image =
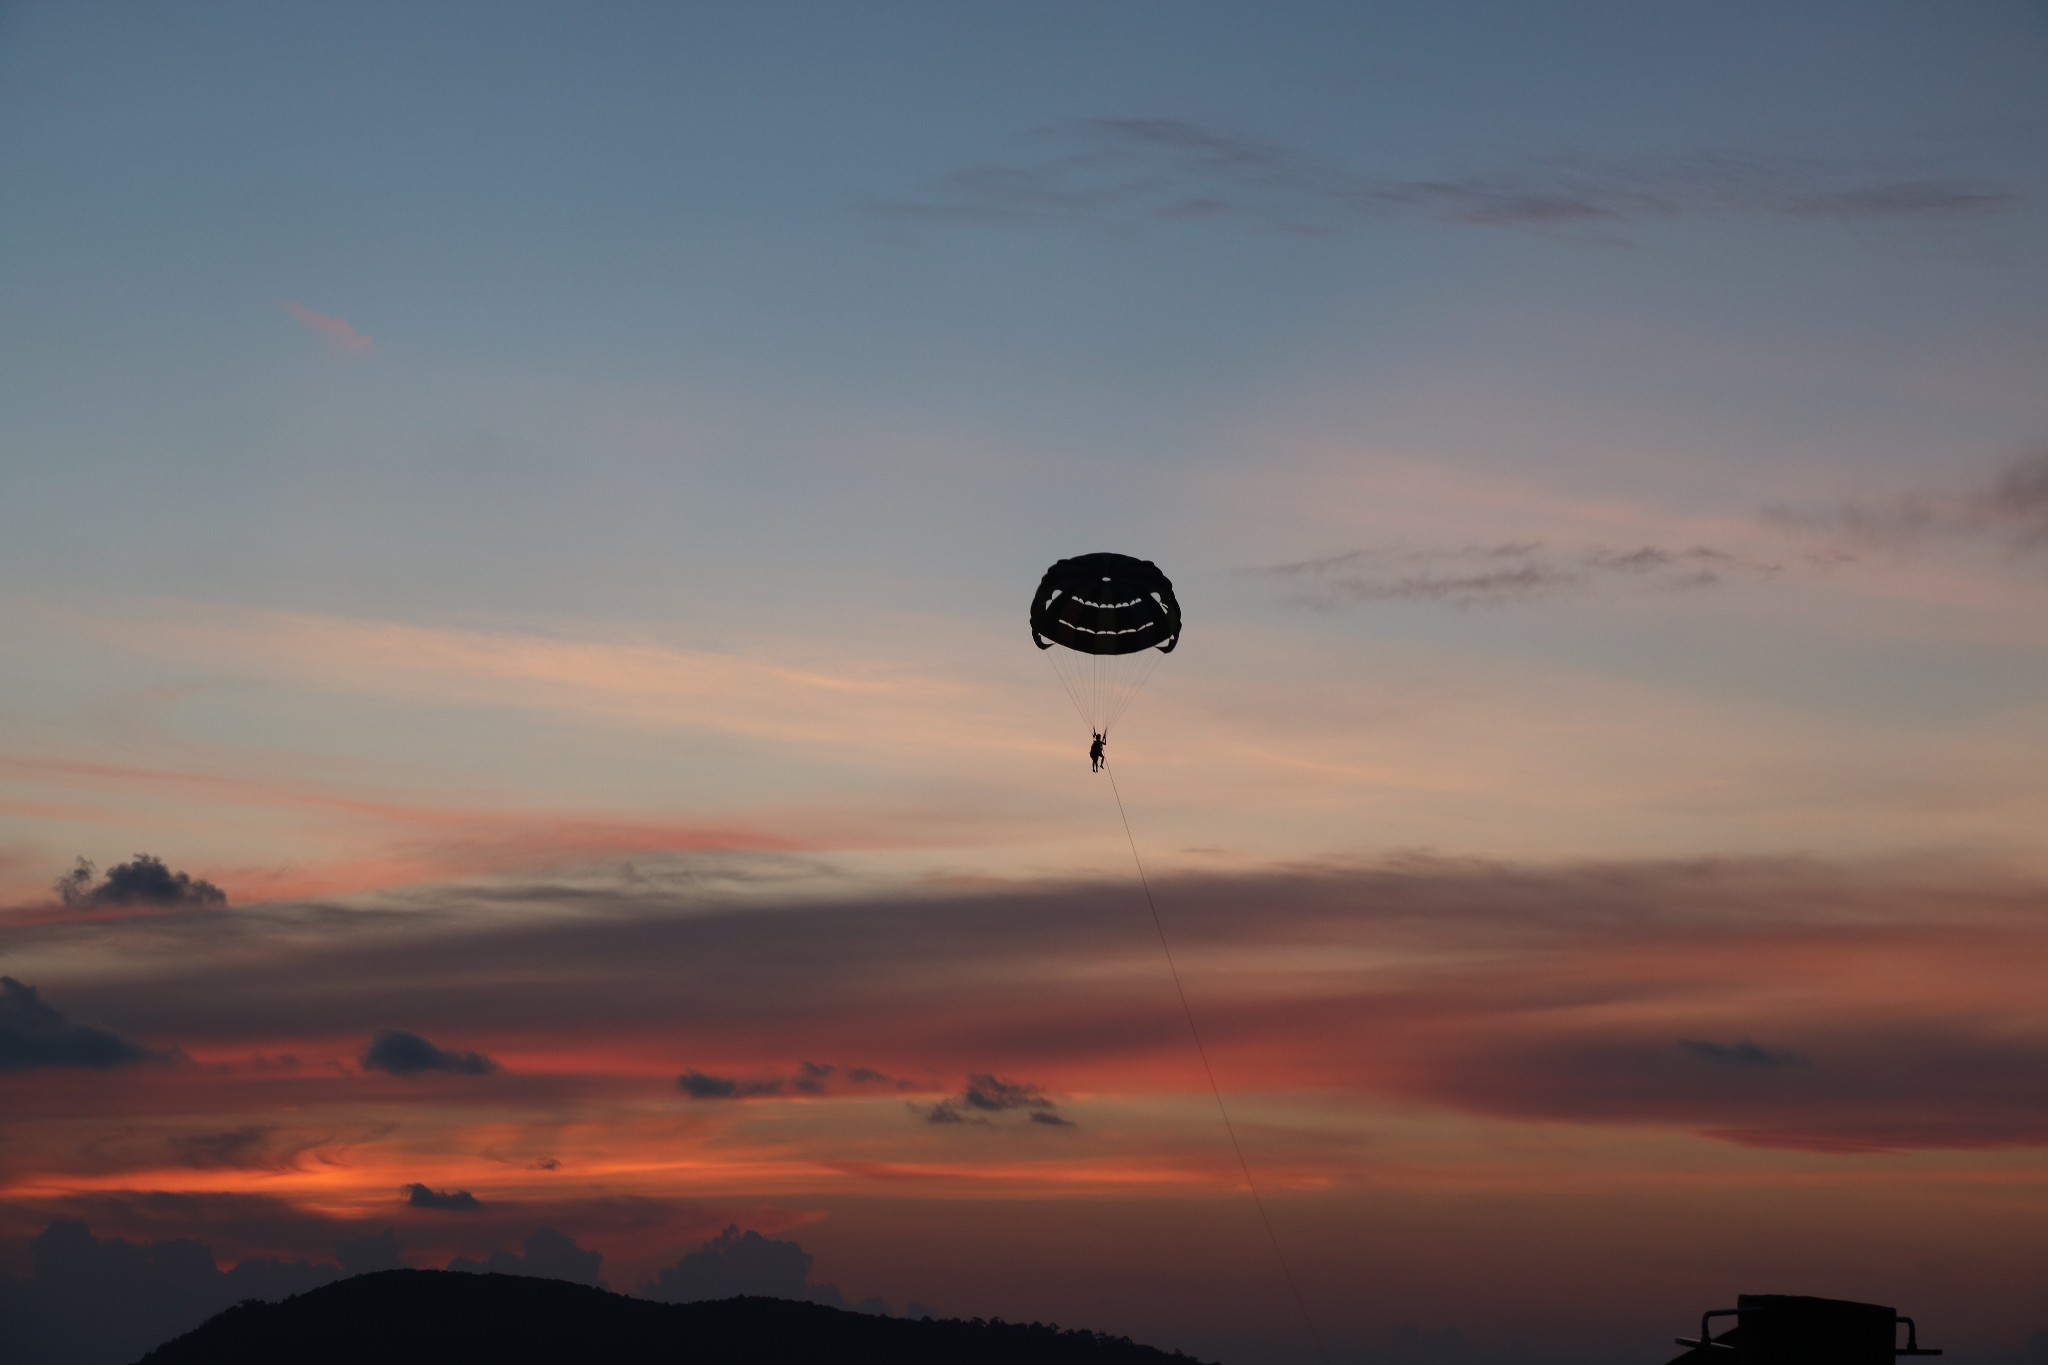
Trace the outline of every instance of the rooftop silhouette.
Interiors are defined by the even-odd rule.
[[[1678,1339],[1678,1344],[1691,1347],[1669,1365],[1875,1365],[1889,1365],[1898,1357],[1940,1356],[1940,1349],[1920,1347],[1914,1320],[1897,1314],[1892,1307],[1850,1301],[1791,1295],[1739,1295],[1736,1308],[1712,1310],[1703,1315],[1698,1337]],[[1717,1334],[1710,1327],[1715,1318],[1735,1318],[1736,1324]],[[1900,1324],[1907,1328],[1904,1344],[1897,1341]]]

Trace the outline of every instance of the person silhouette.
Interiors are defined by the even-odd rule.
[[[1094,732],[1089,754],[1092,764],[1092,771],[1100,772],[1103,768],[1106,737],[1102,732]]]

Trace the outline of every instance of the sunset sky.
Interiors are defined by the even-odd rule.
[[[800,1244],[844,1300],[1091,1327],[1244,1365],[1314,1360],[1190,1043],[1107,780],[1025,618],[1032,586],[1053,559],[1105,549],[1151,558],[1174,578],[1188,625],[1109,745],[1118,790],[1274,1232],[1332,1362],[1661,1362],[1700,1313],[1746,1293],[1812,1293],[1895,1304],[1959,1365],[2048,1352],[2048,8],[2032,0],[1348,3],[22,3],[0,7],[0,1291],[45,1275],[31,1239],[78,1219],[98,1241],[197,1240],[218,1264],[314,1261],[390,1229],[408,1265],[484,1259],[555,1228],[632,1291],[730,1227]]]

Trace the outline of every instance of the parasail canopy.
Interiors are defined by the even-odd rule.
[[[1183,617],[1170,580],[1153,562],[1106,551],[1063,559],[1048,568],[1033,597],[1030,618],[1033,643],[1050,652],[1056,671],[1090,730],[1106,735],[1144,683],[1160,655],[1172,652],[1179,642]]]
[[[1167,654],[1177,645],[1181,629],[1181,612],[1170,580],[1150,561],[1104,551],[1061,560],[1049,567],[1034,596],[1031,613],[1032,640],[1042,650],[1058,644],[1088,655],[1123,655],[1154,647]]]

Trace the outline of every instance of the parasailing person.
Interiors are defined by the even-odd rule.
[[[1176,648],[1182,629],[1181,611],[1170,580],[1152,561],[1106,552],[1061,559],[1046,571],[1033,597],[1030,618],[1033,643],[1049,652],[1056,671],[1092,737],[1089,753],[1092,772],[1104,770],[1106,743],[1112,727],[1148,677],[1159,656]]]

